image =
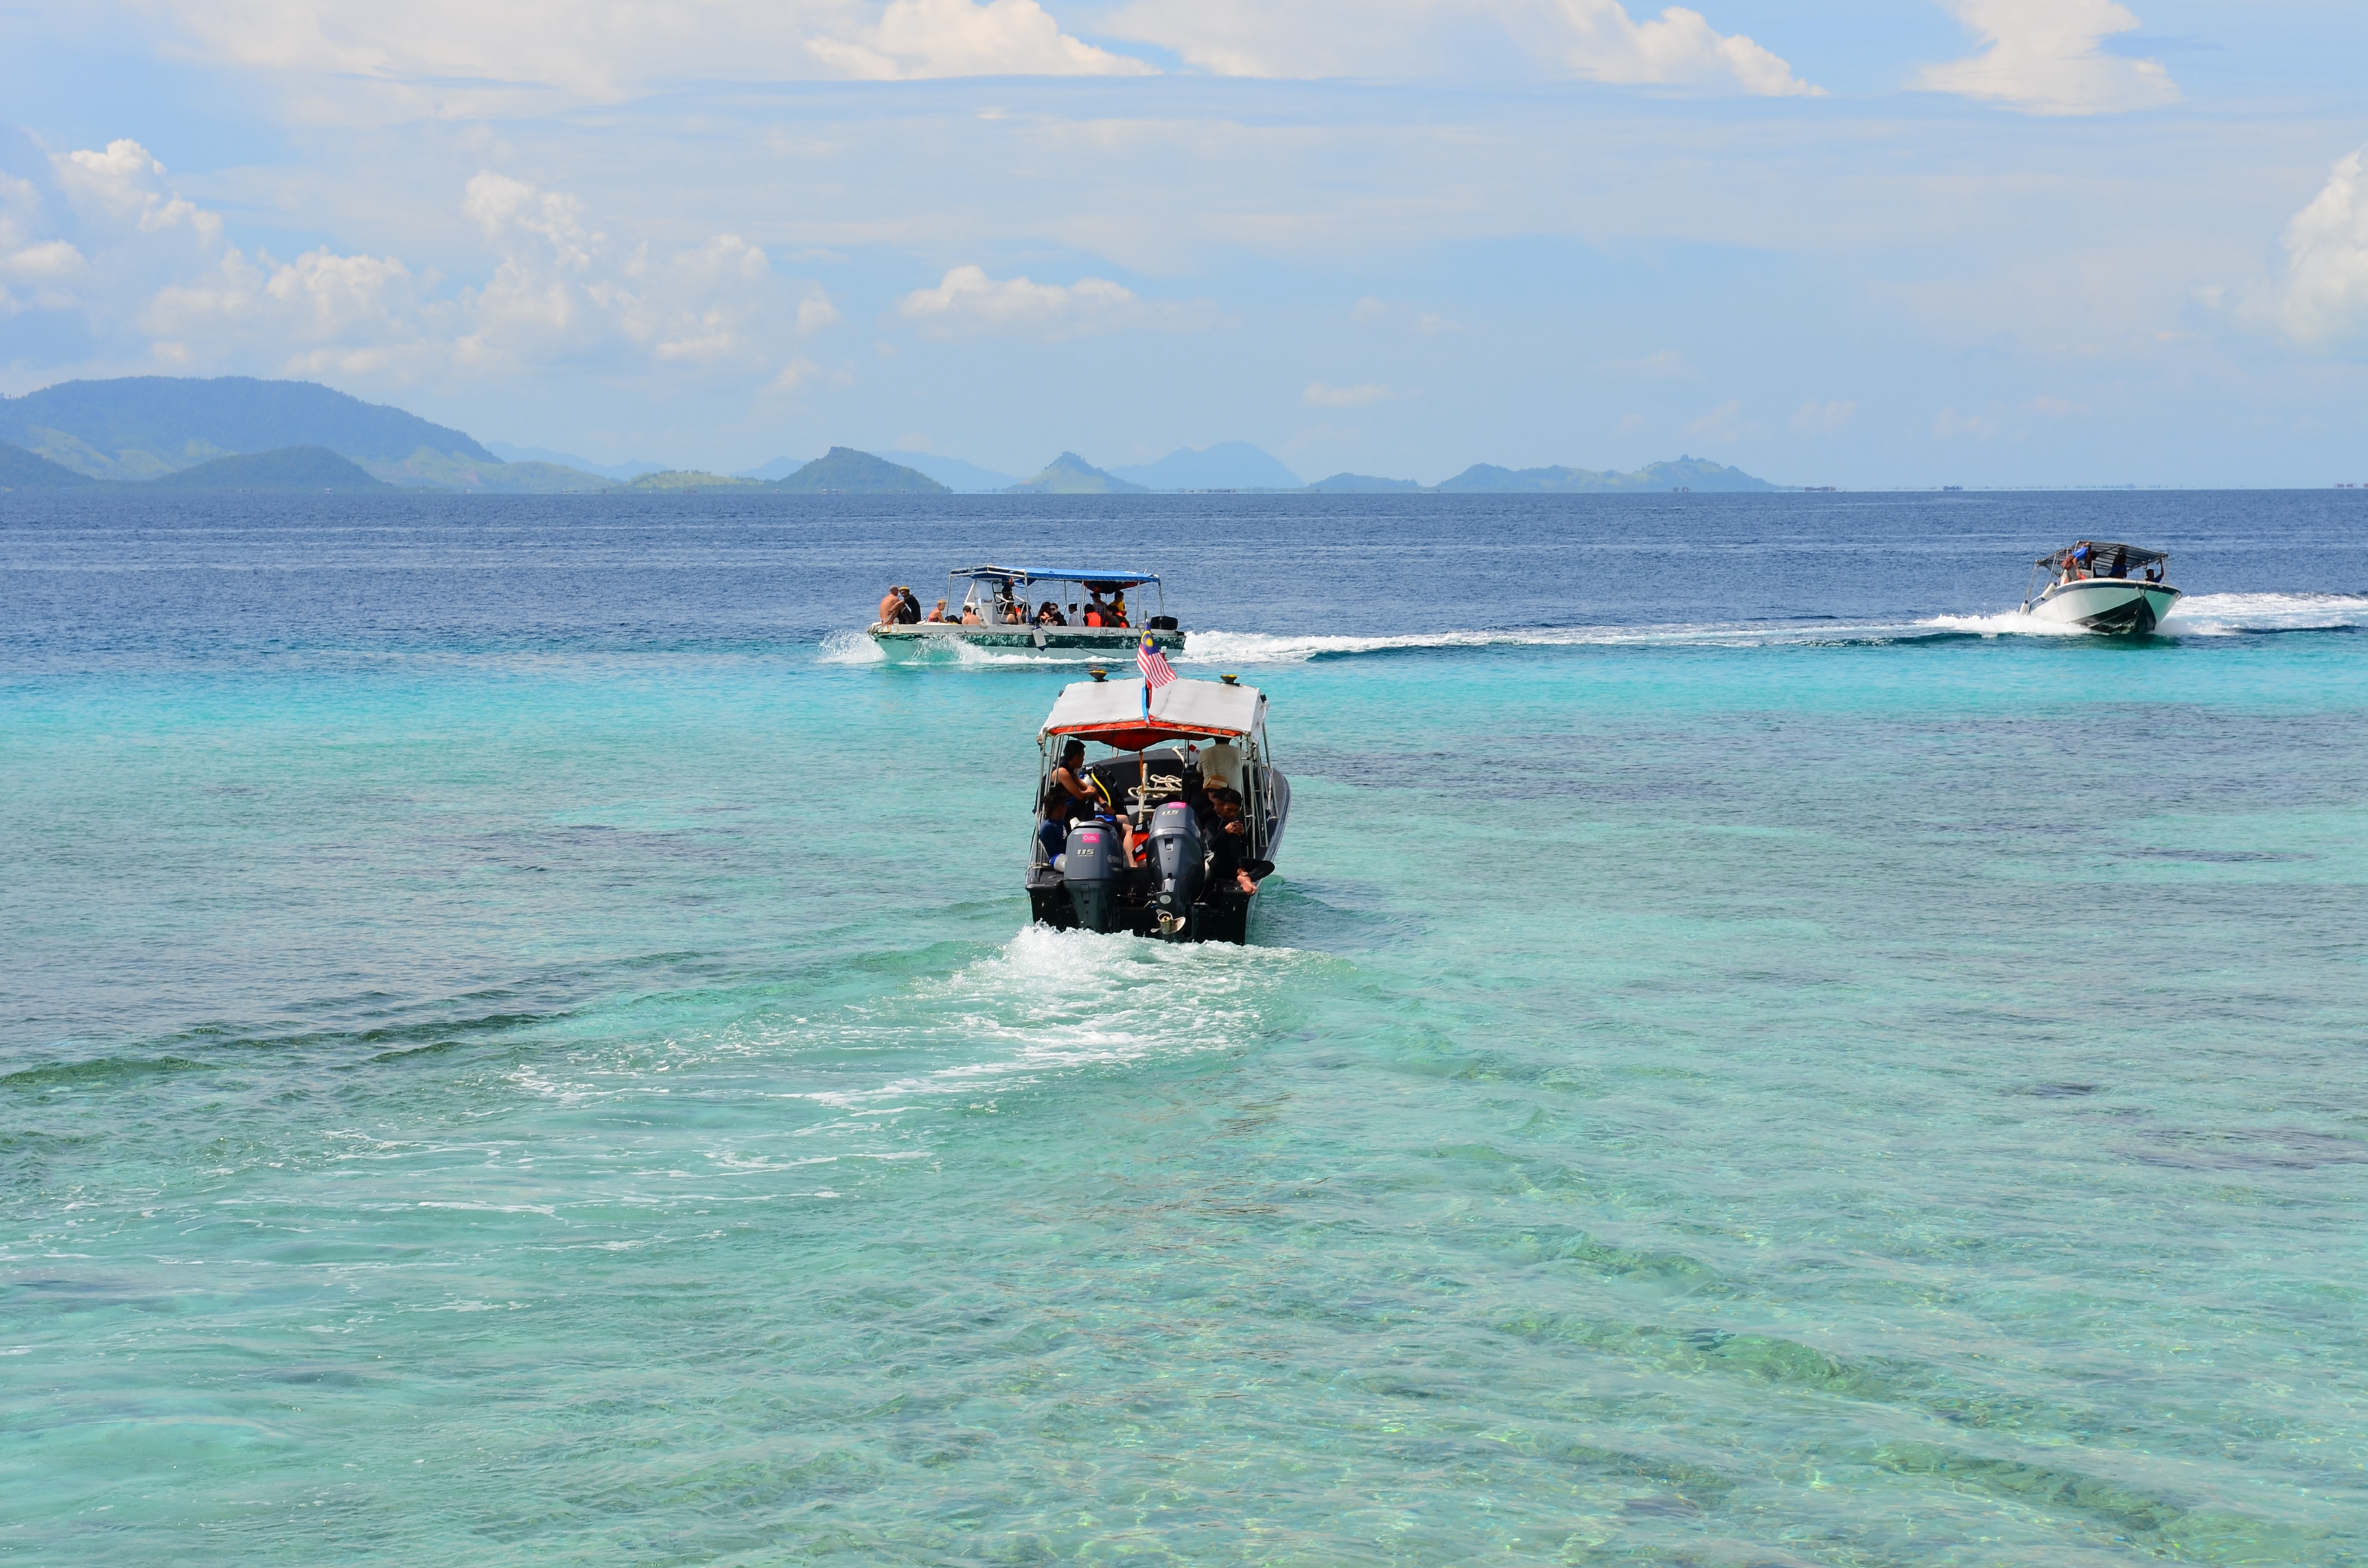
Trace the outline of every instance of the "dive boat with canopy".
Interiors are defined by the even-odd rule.
[[[1156,574],[1128,569],[1020,567],[985,564],[951,571],[947,620],[875,622],[867,630],[885,652],[911,652],[958,642],[990,647],[1083,650],[1113,653],[1128,653],[1147,631],[1157,648],[1181,651],[1185,640],[1174,617],[1166,613],[1161,579]],[[1147,617],[1124,603],[1128,590],[1150,588],[1156,606]],[[976,613],[976,622],[963,623],[965,610]]]
[[[2030,617],[2108,634],[2145,636],[2157,631],[2182,593],[2167,582],[2167,553],[2119,542],[2082,540],[2035,559],[2022,609]]]
[[[1109,682],[1097,670],[1094,679],[1065,686],[1039,731],[1040,766],[1026,883],[1034,921],[1055,927],[1121,932],[1180,942],[1245,942],[1253,897],[1235,880],[1236,868],[1254,879],[1271,870],[1287,822],[1292,787],[1272,763],[1265,726],[1265,694],[1229,676],[1215,682],[1175,678],[1147,690],[1144,682]],[[1043,817],[1063,753],[1073,741],[1101,749],[1077,769],[1097,802],[1062,827]],[[1212,795],[1228,790],[1239,795],[1239,834],[1225,833],[1225,812],[1211,805]]]

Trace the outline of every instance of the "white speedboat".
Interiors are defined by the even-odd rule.
[[[2143,636],[2156,632],[2181,594],[2167,581],[2167,553],[2117,542],[2081,540],[2033,562],[2032,586],[2039,586],[2035,597],[2028,590],[2022,611],[2037,619],[2053,621],[2106,634]]]
[[[1156,574],[1115,569],[1009,567],[990,564],[953,569],[943,619],[921,619],[873,623],[868,632],[890,654],[920,653],[956,642],[989,647],[1079,650],[1120,656],[1133,653],[1147,631],[1157,648],[1173,653],[1184,648],[1184,636],[1173,616],[1167,614],[1160,579]],[[1155,602],[1148,614],[1125,603],[1128,590],[1151,588]]]
[[[1097,670],[1094,680],[1065,686],[1041,728],[1036,801],[1042,805],[1072,741],[1093,747],[1080,765],[1080,778],[1098,802],[1061,824],[1035,812],[1025,881],[1036,922],[1056,927],[1128,933],[1180,942],[1245,942],[1251,907],[1261,900],[1242,889],[1241,874],[1255,881],[1271,872],[1290,810],[1291,782],[1272,763],[1265,728],[1266,697],[1229,676],[1216,682],[1176,678],[1147,692],[1144,681],[1109,681]]]

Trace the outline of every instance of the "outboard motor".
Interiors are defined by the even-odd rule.
[[[1083,820],[1071,826],[1062,864],[1062,873],[1076,918],[1083,928],[1105,934],[1115,929],[1117,894],[1125,871],[1121,829],[1105,820]]]
[[[1162,935],[1172,936],[1186,926],[1191,906],[1200,894],[1204,878],[1205,851],[1195,814],[1187,803],[1171,801],[1155,810],[1150,825],[1147,859],[1154,876],[1156,907]]]

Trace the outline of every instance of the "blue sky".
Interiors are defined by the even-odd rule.
[[[1434,481],[1474,461],[1623,468],[1687,451],[1794,484],[2317,484],[2368,476],[2368,6],[2317,1],[1910,0],[1653,8],[1610,0],[706,0],[702,4],[426,0],[0,1],[0,389],[19,392],[65,377],[159,372],[307,377],[515,443],[726,470],[844,445],[923,448],[1025,473],[1066,447],[1111,466],[1229,438],[1258,442],[1310,479],[1344,470]]]

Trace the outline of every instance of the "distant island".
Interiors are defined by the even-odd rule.
[[[64,382],[0,401],[0,490],[105,490],[127,493],[277,490],[360,494],[398,490],[487,494],[696,494],[723,491],[756,495],[1132,494],[1203,491],[1340,494],[1506,494],[1768,493],[1784,488],[1720,463],[1687,456],[1625,472],[1566,467],[1510,469],[1483,462],[1429,487],[1412,480],[1343,472],[1307,484],[1274,457],[1247,441],[1177,449],[1154,462],[1105,470],[1067,450],[1025,480],[936,454],[901,450],[885,457],[838,445],[809,461],[781,457],[751,472],[728,475],[633,462],[594,472],[562,452],[485,442],[393,407],[370,403],[317,383],[226,378],[133,377]]]

